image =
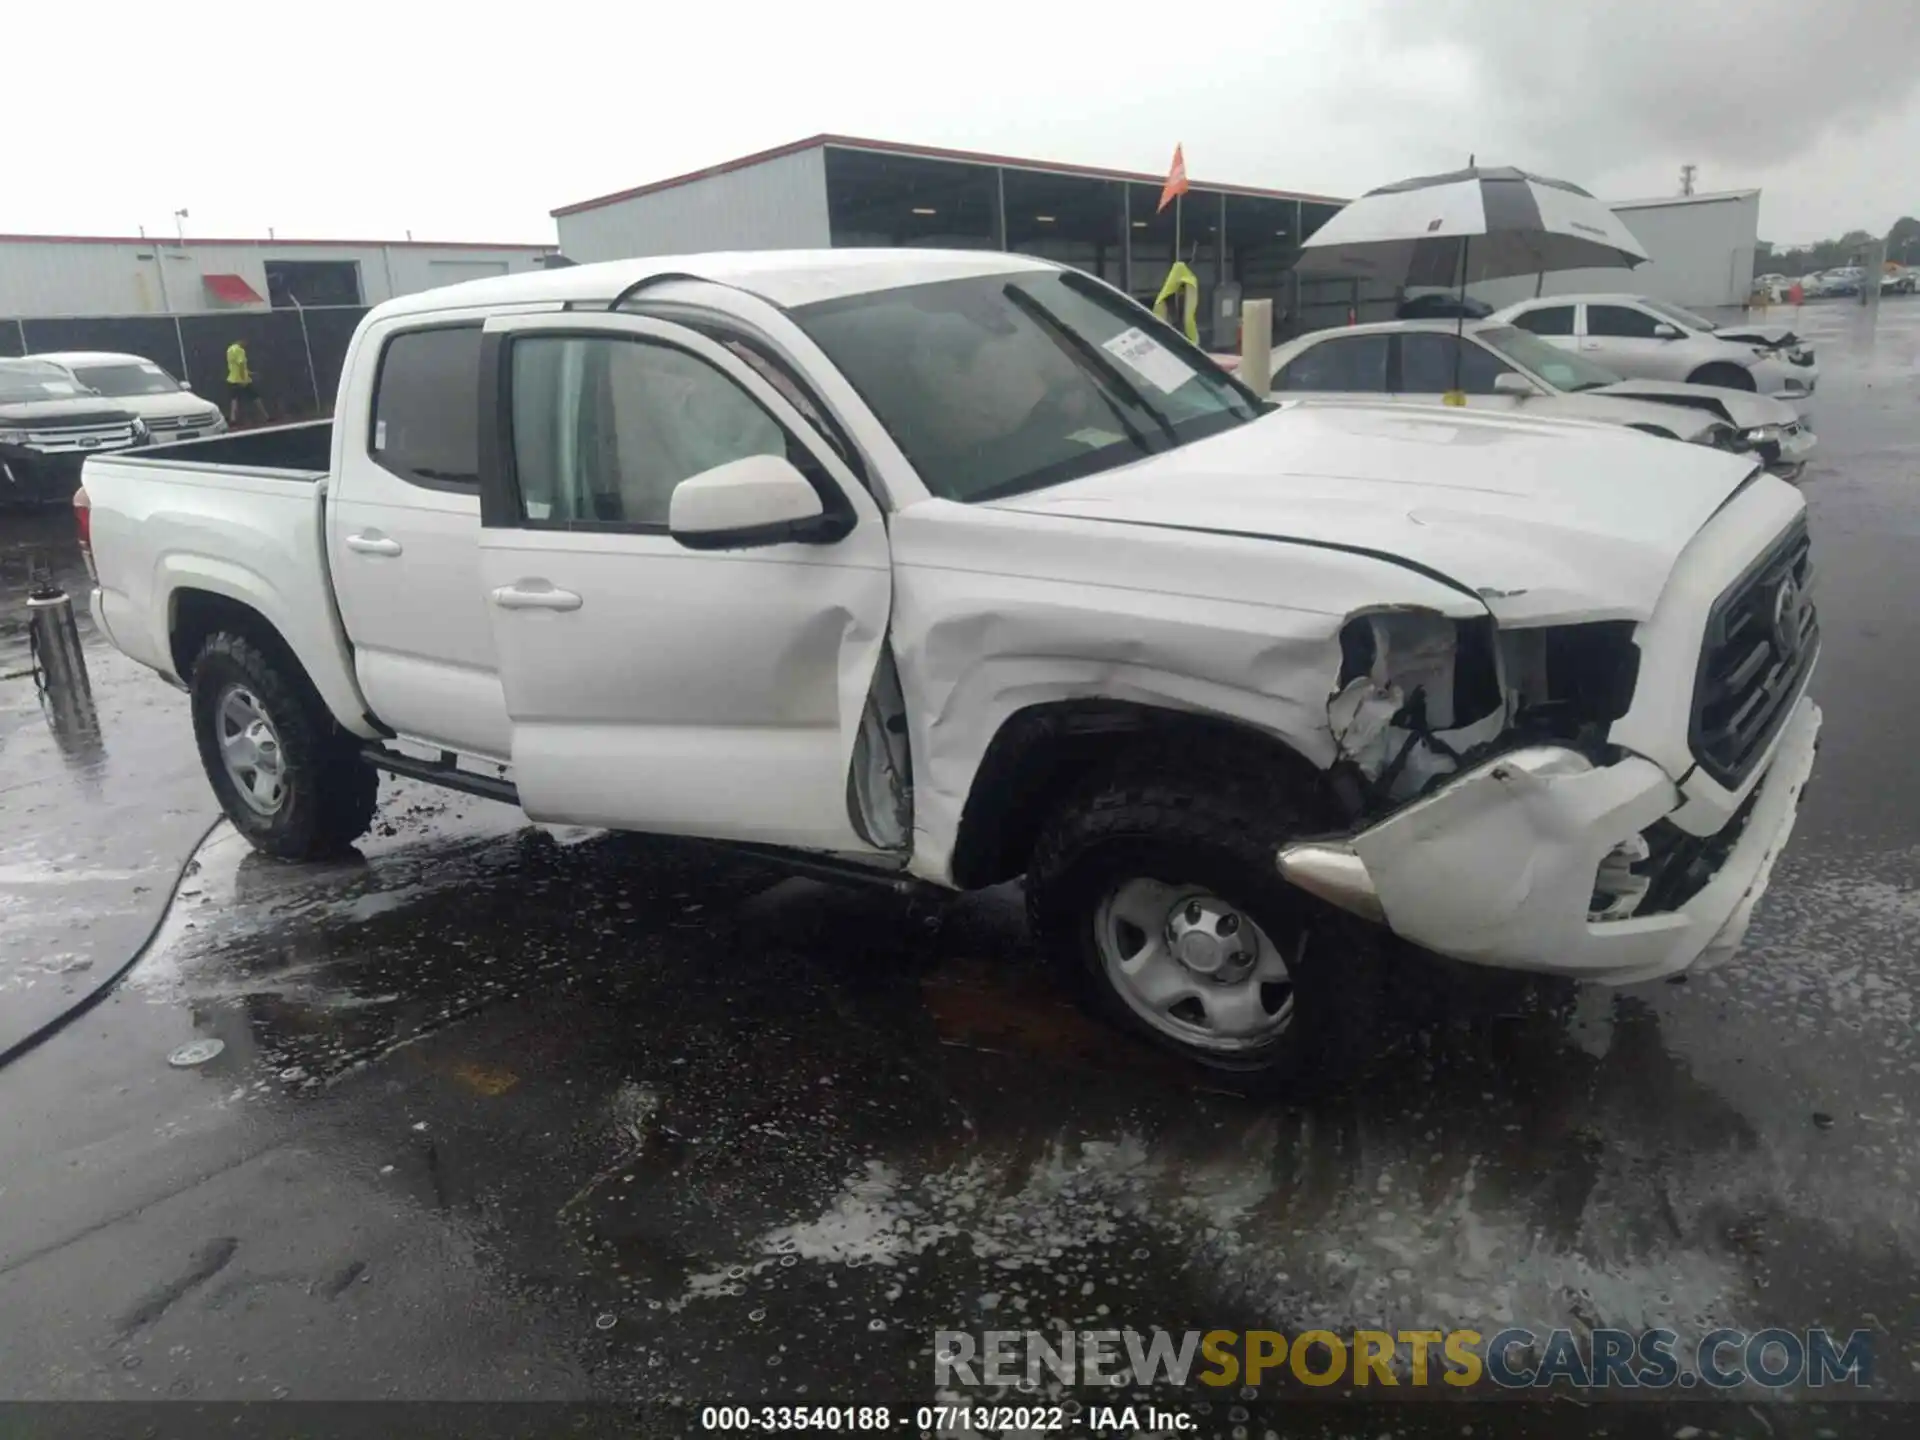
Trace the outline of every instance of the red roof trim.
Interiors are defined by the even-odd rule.
[[[202,273],[203,285],[219,299],[236,304],[263,303],[263,299],[243,276],[229,273]]]
[[[861,138],[832,134],[822,134],[673,177],[560,207],[550,212],[554,219],[632,199],[817,148],[833,147],[1088,177],[1160,185],[1165,181],[1163,175]],[[1213,183],[1195,180],[1192,188],[1234,194],[1328,204],[1343,205],[1348,201],[1337,197],[1243,185]]]
[[[286,247],[401,248],[551,252],[559,248],[554,244],[390,240],[269,238],[226,238],[193,236],[184,241],[185,246],[219,245],[264,248]],[[166,240],[164,236],[113,236],[50,234],[0,234],[0,244],[33,243],[133,245],[148,247],[179,247],[182,242]]]

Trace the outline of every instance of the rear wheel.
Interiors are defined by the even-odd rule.
[[[1690,383],[1740,390],[1752,392],[1756,390],[1756,384],[1751,373],[1742,366],[1728,363],[1713,363],[1701,367],[1687,377]]]
[[[1068,973],[1092,1011],[1209,1071],[1216,1080],[1250,1092],[1307,1091],[1350,1076],[1369,1055],[1382,935],[1282,882],[1274,862],[1277,846],[1312,829],[1276,786],[1195,773],[1189,766],[1149,761],[1118,767],[1060,810],[1041,831],[1026,885],[1035,936]]]
[[[376,800],[378,776],[362,757],[354,739],[339,728],[297,666],[242,635],[222,631],[207,639],[193,667],[191,693],[196,739],[205,770],[230,822],[260,851],[286,859],[307,859],[339,854],[370,827]]]

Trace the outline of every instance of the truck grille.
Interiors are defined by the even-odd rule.
[[[62,417],[59,422],[25,422],[16,426],[0,428],[16,428],[25,432],[25,438],[20,442],[25,448],[48,453],[84,452],[125,448],[133,444],[134,434],[130,421],[109,416],[87,416]]]
[[[216,416],[210,413],[199,415],[165,416],[149,418],[146,423],[155,435],[168,434],[181,430],[198,430],[211,427],[215,422]]]
[[[1720,597],[1709,614],[1697,675],[1689,745],[1700,765],[1722,784],[1740,784],[1782,725],[1804,687],[1819,650],[1818,617],[1810,595],[1813,572],[1804,517],[1793,526]]]

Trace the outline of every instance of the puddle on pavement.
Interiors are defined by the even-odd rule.
[[[1376,1324],[1414,1315],[1433,1325],[1665,1325],[1689,1334],[1717,1325],[1782,1323],[1764,1299],[1785,1245],[1804,1245],[1811,1217],[1781,1178],[1778,1146],[1676,1054],[1667,1029],[1691,997],[1496,985],[1455,997],[1406,1033],[1360,1092],[1304,1105],[1257,1105],[1217,1095],[1081,1017],[1034,967],[1013,893],[966,898],[934,925],[894,899],[822,886],[692,843],[576,832],[558,840],[493,807],[402,795],[362,861],[311,867],[263,860],[224,827],[202,853],[134,987],[150,1003],[187,1005],[249,1094],[368,1110],[343,1142],[412,1202],[480,1228],[507,1284],[618,1322],[594,1337],[605,1365],[642,1391],[667,1374],[688,1394],[790,1392],[795,1381],[827,1385],[850,1364],[919,1375],[933,1330],[969,1326]],[[830,1361],[775,1338],[826,1330],[840,1342]]]

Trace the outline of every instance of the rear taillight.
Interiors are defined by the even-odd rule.
[[[91,542],[91,501],[83,485],[74,493],[73,504],[78,541],[89,576],[97,583],[98,578]]]

